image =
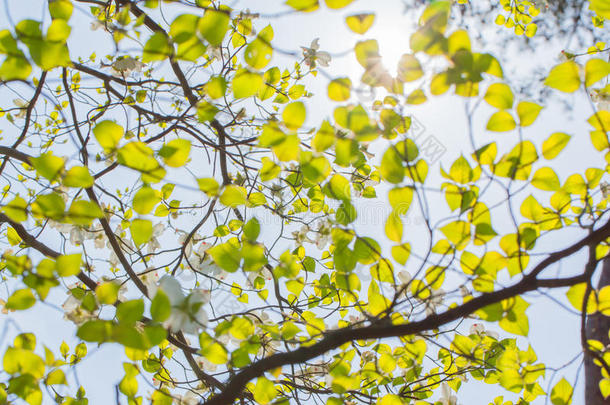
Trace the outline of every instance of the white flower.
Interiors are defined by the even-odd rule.
[[[153,228],[153,232],[152,236],[147,245],[147,249],[149,254],[154,252],[162,246],[158,240],[158,236],[159,237],[162,235],[166,228],[164,224],[160,222],[160,223],[155,224]]]
[[[106,22],[99,20],[95,19],[97,20],[92,21],[90,25],[90,29],[94,31],[98,30],[99,29],[103,29],[104,31],[111,32],[109,31],[115,28],[114,23],[110,22]]]
[[[82,228],[78,227],[79,226],[73,226],[70,232],[70,241],[72,244],[77,246],[82,244],[85,239],[85,235]]]
[[[267,268],[263,268],[258,272],[254,272],[256,271],[250,272],[248,274],[248,283],[250,286],[254,286],[254,282],[258,276],[263,277],[266,281],[270,281],[273,280],[273,274]]]
[[[435,314],[437,307],[443,303],[443,299],[445,294],[444,290],[440,289],[439,290],[433,291],[426,301],[425,300],[426,307],[425,311],[427,316]]]
[[[410,274],[411,273],[409,273],[405,271],[400,271],[397,275],[397,276],[400,281],[402,285],[404,285],[410,282],[412,278]]]
[[[497,332],[486,330],[484,325],[480,323],[475,323],[471,325],[470,330],[470,334],[475,334],[481,336],[488,336],[493,338],[497,340],[499,339],[499,335]]]
[[[610,111],[610,93],[607,93],[596,89],[591,92],[591,100],[595,103],[598,110],[603,110]]]
[[[157,283],[159,279],[158,271],[152,271],[147,269],[143,274],[139,275],[139,277],[146,287],[148,292],[148,296],[152,297],[156,295],[157,289]]]
[[[308,225],[304,225],[297,231],[292,232],[292,234],[295,240],[295,242],[297,246],[301,246],[305,242],[314,243],[314,241],[310,239],[307,235],[307,234],[310,230],[309,226]]]
[[[600,187],[600,189],[605,200],[606,199],[610,196],[610,184],[604,181],[605,182],[601,182]]]
[[[198,363],[199,368],[207,372],[215,372],[217,368],[217,365],[209,361],[207,358],[203,357],[199,357],[196,359],[197,365]]]
[[[441,382],[441,396],[440,401],[442,405],[457,405],[457,396],[453,395],[451,390],[447,383],[443,382],[442,384]]]
[[[558,56],[559,61],[562,62],[566,62],[575,58],[575,53],[571,51],[562,50]]]
[[[166,274],[161,280],[158,287],[166,294],[169,299],[172,309],[170,316],[163,324],[173,332],[182,331],[188,334],[196,334],[201,327],[207,323],[207,314],[203,306],[208,303],[210,299],[210,292],[206,290],[194,290],[189,294],[185,296],[180,285],[176,279]]]
[[[62,305],[64,312],[64,319],[70,320],[77,325],[81,325],[87,321],[96,318],[93,314],[81,307],[81,301],[79,300],[70,293],[70,295]]]
[[[119,58],[112,63],[112,71],[113,75],[118,76],[129,76],[133,72],[140,72],[147,66],[140,61],[130,56],[124,56],[126,57]]]
[[[184,395],[179,397],[178,404],[181,405],[197,405],[202,401],[202,397],[198,395],[191,391],[189,391]]]
[[[27,108],[29,107],[29,103],[25,100],[18,98],[20,99],[14,99],[13,102],[16,106],[20,108],[20,112],[15,115],[15,118],[25,118],[27,114]]]
[[[331,60],[331,55],[327,52],[323,51],[319,51],[319,38],[315,38],[311,43],[309,48],[305,47],[301,47],[303,50],[304,61],[306,65],[310,66],[311,68],[315,68],[317,64],[324,67],[328,67]]]

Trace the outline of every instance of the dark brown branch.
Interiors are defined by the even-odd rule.
[[[0,223],[8,223],[17,233],[21,238],[25,244],[31,247],[46,256],[53,258],[58,258],[61,254],[41,242],[27,231],[22,225],[11,220],[4,214],[0,213]],[[94,291],[97,287],[97,283],[87,275],[81,271],[76,277],[90,289]]]
[[[311,346],[302,346],[293,351],[275,354],[250,365],[242,370],[229,381],[224,391],[205,402],[206,405],[225,405],[233,402],[249,381],[262,375],[268,371],[286,365],[301,363],[312,359],[352,341],[407,336],[438,328],[449,323],[465,317],[485,307],[525,293],[540,288],[539,281],[536,276],[549,266],[587,246],[595,246],[610,237],[610,222],[607,223],[576,243],[558,252],[551,254],[534,268],[528,275],[515,285],[493,292],[483,294],[459,306],[450,309],[440,314],[433,314],[420,321],[396,325],[384,323],[356,328],[349,327],[327,332],[321,340]]]

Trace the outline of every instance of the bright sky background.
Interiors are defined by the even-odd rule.
[[[393,70],[400,57],[408,48],[408,39],[416,22],[413,17],[418,12],[408,11],[400,0],[356,1],[347,9],[339,11],[322,10],[313,14],[272,16],[287,9],[277,0],[242,0],[230,4],[238,9],[245,8],[264,14],[255,24],[260,31],[269,20],[273,25],[276,34],[272,44],[280,50],[294,52],[297,56],[276,54],[273,63],[290,65],[301,57],[300,46],[309,46],[312,40],[319,37],[321,49],[334,55],[331,66],[322,73],[330,77],[349,75],[355,83],[362,71],[352,53],[346,53],[359,38],[348,30],[343,21],[344,15],[376,9],[377,21],[365,37],[378,39],[385,65]],[[551,367],[559,367],[580,353],[579,317],[568,313],[549,298],[531,296],[529,300],[530,335],[528,339],[519,338],[520,346],[532,344],[541,360]],[[539,121],[524,134],[539,144],[553,132],[560,131],[573,135],[569,157],[560,158],[560,178],[564,181],[568,172],[592,166],[588,130],[582,124],[592,111],[581,94],[565,98],[575,109],[568,113],[555,100],[543,111]],[[425,128],[425,133],[436,137],[447,151],[430,169],[431,177],[441,167],[447,168],[459,154],[472,152],[467,132],[463,99],[444,95],[410,111]],[[75,329],[72,324],[61,320],[62,313],[51,305],[37,304],[32,310],[0,316],[0,346],[5,347],[20,331],[31,331],[55,350],[64,339],[72,349],[78,341],[73,338]],[[123,376],[121,364],[125,359],[122,350],[115,345],[107,344],[98,350],[89,344],[90,353],[73,375],[85,388],[92,404],[116,403],[114,387]],[[496,42],[496,27],[492,26],[483,33],[491,46],[485,49],[499,57],[505,68],[507,82],[514,84],[537,66],[551,66],[565,44],[561,39],[537,49],[535,54],[518,51],[515,47]],[[112,52],[112,44],[105,40],[102,31],[90,32],[85,5],[78,5],[70,23],[75,25],[70,41],[73,60],[79,57],[88,58],[94,42],[97,56]],[[27,17],[48,21],[46,2],[5,0],[0,14],[0,28],[5,28],[9,20],[7,11],[15,22]],[[332,116],[332,106],[325,97],[327,80],[317,80],[309,90],[317,95],[308,104],[308,123],[312,125]],[[458,395],[461,404],[485,404],[495,396],[498,387],[471,381]],[[366,201],[358,204],[363,209],[361,229],[372,236],[383,234],[383,219],[378,221],[379,206],[366,206]],[[478,147],[486,143],[483,127],[492,110],[481,104],[474,117]],[[568,232],[561,237],[543,239],[538,244],[551,250],[569,243],[578,237]],[[567,275],[582,269],[582,256],[565,261],[561,266]],[[553,378],[555,383],[564,375],[569,381],[574,382],[579,360]],[[410,216],[405,224],[413,225],[407,231],[415,236],[418,229],[418,216]],[[584,374],[581,372],[575,396],[577,404],[582,399]],[[66,297],[57,290],[51,294],[50,302],[61,303]],[[5,129],[0,145],[9,144],[14,132]],[[430,210],[445,203],[431,199]],[[510,135],[506,135],[506,145],[516,142]],[[463,323],[465,331],[474,321],[468,320]],[[565,297],[565,291],[556,291],[555,297]],[[484,50],[473,43],[474,49]],[[491,218],[500,223],[502,218]]]

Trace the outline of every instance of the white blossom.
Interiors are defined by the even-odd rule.
[[[598,110],[603,110],[610,111],[610,93],[608,93],[598,90],[593,90],[591,93],[591,100],[595,103]]]
[[[70,242],[74,245],[81,245],[85,239],[85,234],[82,228],[75,226],[71,228],[70,235]]]
[[[315,68],[317,64],[324,67],[328,67],[331,60],[331,55],[327,52],[323,51],[319,51],[319,38],[315,38],[311,43],[309,47],[301,47],[303,50],[304,61],[306,65],[310,66],[311,68]]]
[[[16,106],[20,108],[20,110],[15,116],[15,118],[25,118],[27,114],[27,108],[29,107],[29,103],[25,100],[18,98],[20,99],[14,99],[13,102]]]
[[[447,383],[443,382],[442,384],[441,382],[441,396],[440,401],[442,405],[457,405],[457,398],[452,392],[450,388]]]
[[[427,317],[436,313],[436,309],[443,303],[444,296],[445,294],[444,290],[440,289],[439,290],[433,291],[426,301],[425,300],[426,308],[425,310]]]
[[[164,322],[164,326],[173,332],[182,331],[188,334],[196,334],[201,327],[207,323],[207,314],[203,306],[208,303],[210,299],[210,292],[206,290],[195,289],[189,294],[185,296],[179,283],[176,279],[168,275],[160,279],[159,288],[168,296],[172,309],[169,318]]]
[[[111,66],[112,68],[112,74],[116,76],[129,76],[133,72],[141,72],[146,66],[145,64],[138,60],[130,56],[125,56],[114,61]]]
[[[147,244],[147,250],[149,254],[154,252],[161,247],[161,245],[158,239],[163,233],[166,229],[165,225],[162,222],[156,223],[153,228],[153,232],[151,238]]]
[[[484,325],[480,323],[475,323],[471,325],[470,330],[470,334],[475,334],[481,336],[488,336],[493,338],[497,340],[499,339],[499,335],[497,332],[486,330]]]

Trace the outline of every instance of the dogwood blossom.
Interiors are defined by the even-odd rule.
[[[20,108],[20,111],[16,114],[13,116],[16,118],[25,118],[27,114],[27,108],[29,107],[29,103],[25,100],[21,99],[14,99],[13,102],[16,106]]]
[[[164,322],[164,326],[173,332],[182,331],[189,334],[196,334],[201,327],[207,323],[207,313],[203,307],[210,301],[210,292],[206,290],[197,289],[185,296],[179,283],[176,279],[168,275],[160,279],[159,288],[168,296],[172,309],[169,318]]]
[[[457,396],[453,395],[451,390],[447,383],[443,382],[442,384],[441,382],[441,396],[440,401],[442,405],[457,405]]]
[[[484,325],[480,323],[475,323],[471,325],[470,330],[470,334],[475,334],[481,336],[488,336],[493,338],[497,340],[499,339],[499,335],[497,332],[486,330]]]
[[[111,66],[113,75],[121,77],[128,76],[134,72],[141,72],[146,66],[145,64],[138,60],[130,56],[125,56],[114,61]]]
[[[311,68],[315,68],[317,64],[324,67],[328,67],[331,60],[331,55],[327,52],[323,51],[319,51],[319,38],[315,38],[311,43],[309,47],[301,47],[303,50],[304,61],[306,65],[310,66]]]
[[[603,110],[610,111],[610,93],[605,92],[596,89],[591,92],[591,100],[595,103],[598,110]]]
[[[427,317],[436,313],[436,309],[443,303],[445,293],[443,289],[438,289],[440,290],[433,291],[425,302],[426,307],[425,310]]]

